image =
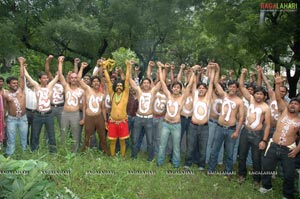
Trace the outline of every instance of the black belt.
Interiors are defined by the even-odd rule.
[[[64,106],[64,103],[59,103],[61,104],[51,104],[51,106],[56,107],[60,107]]]
[[[44,115],[52,113],[52,110],[48,110],[50,111],[40,112],[41,111],[36,111],[36,113],[40,115]]]
[[[191,120],[191,124],[192,124],[196,126],[204,126],[208,125],[208,123],[200,124],[193,123]]]
[[[191,119],[191,116],[185,116],[181,115],[181,118],[190,119]]]
[[[26,111],[32,112],[35,112],[37,110],[33,109],[26,108],[25,107]]]
[[[209,119],[210,122],[218,124],[217,123],[219,122],[217,120]]]
[[[180,121],[178,122],[173,123],[164,119],[163,120],[163,121],[169,124],[180,124],[181,122]]]
[[[234,129],[236,129],[236,125],[232,126],[223,126],[218,123],[217,124],[218,126],[224,129],[236,130]]]

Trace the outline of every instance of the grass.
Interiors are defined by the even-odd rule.
[[[161,199],[199,199],[216,199],[220,198],[225,199],[239,198],[248,199],[260,199],[271,198],[269,199],[281,198],[282,182],[278,176],[273,182],[273,191],[266,194],[261,194],[253,187],[251,177],[248,176],[246,182],[241,185],[237,182],[237,176],[233,176],[231,181],[220,175],[208,176],[203,172],[198,171],[195,166],[188,172],[182,168],[178,169],[174,169],[170,163],[166,163],[161,167],[157,167],[155,161],[151,162],[146,161],[146,154],[141,151],[138,158],[133,161],[130,157],[131,151],[128,150],[126,158],[123,158],[118,155],[114,158],[106,156],[96,149],[88,149],[85,153],[72,154],[70,141],[67,146],[62,146],[58,145],[58,154],[49,154],[47,147],[42,140],[40,151],[33,153],[20,151],[19,143],[17,143],[17,148],[15,153],[11,158],[15,160],[39,160],[48,163],[47,169],[42,171],[43,176],[55,184],[56,191],[60,193],[67,193],[67,197],[63,195],[50,195],[44,198],[72,198],[95,199],[141,199]]]

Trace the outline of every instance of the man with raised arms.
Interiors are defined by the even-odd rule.
[[[261,172],[261,152],[265,149],[269,134],[270,129],[271,115],[270,109],[268,105],[264,101],[266,94],[262,87],[256,87],[254,90],[253,95],[249,93],[249,92],[244,85],[245,81],[245,77],[247,73],[247,69],[243,67],[239,81],[240,90],[247,101],[249,101],[249,106],[247,110],[247,114],[245,120],[245,126],[241,132],[239,144],[239,163],[238,167],[239,183],[244,182],[247,174],[246,162],[248,154],[249,149],[251,146],[251,150],[253,165],[253,171],[254,173],[253,178],[255,187],[259,186],[261,180],[261,176],[257,173]]]
[[[160,88],[162,83],[158,82],[154,87],[151,87],[151,81],[149,78],[145,78],[141,80],[141,82],[140,86],[137,86],[135,82],[131,77],[130,79],[130,84],[131,86],[136,92],[139,103],[138,110],[136,114],[136,116],[134,124],[134,132],[133,143],[132,158],[135,159],[137,158],[138,150],[138,141],[143,128],[144,128],[146,136],[147,143],[148,161],[152,161],[154,157],[153,135],[152,131],[153,125],[153,107],[154,97],[156,93]]]
[[[275,171],[278,160],[282,162],[283,170],[283,198],[294,199],[294,193],[295,165],[294,160],[295,156],[299,153],[300,149],[300,145],[296,145],[295,141],[300,128],[300,118],[299,114],[300,108],[300,100],[296,98],[291,99],[288,105],[280,95],[280,87],[283,80],[278,73],[275,78],[275,92],[279,110],[281,114],[278,119],[275,132],[273,136],[270,140],[265,151],[262,161],[262,187],[258,190],[262,193],[266,193],[272,190],[272,175]]]
[[[198,169],[201,171],[204,170],[206,158],[206,152],[207,144],[209,133],[208,122],[213,89],[213,82],[215,74],[215,68],[214,64],[209,64],[207,68],[210,71],[209,74],[210,83],[208,89],[206,84],[201,82],[197,84],[197,89],[194,81],[193,92],[193,114],[190,123],[189,129],[187,133],[187,149],[185,159],[185,168],[190,168],[193,162],[193,155],[196,150],[200,155],[199,162],[197,162]],[[196,70],[201,67],[199,66],[193,68]]]
[[[195,77],[195,75],[193,74],[183,94],[181,94],[182,88],[182,84],[178,82],[172,83],[172,93],[168,90],[163,73],[162,68],[164,65],[160,62],[158,62],[159,71],[162,88],[167,97],[167,111],[163,120],[162,125],[161,133],[160,144],[157,160],[157,166],[161,166],[164,162],[167,144],[170,133],[172,137],[172,145],[173,150],[172,157],[172,163],[175,168],[178,168],[180,165],[180,143],[181,133],[180,114],[183,107],[182,105],[185,101],[189,93]]]
[[[91,79],[91,87],[84,82],[81,77],[83,70],[89,65],[85,62],[82,62],[78,75],[78,80],[80,84],[81,88],[83,88],[85,92],[85,102],[86,102],[84,106],[85,110],[84,112],[83,119],[85,126],[85,138],[83,150],[90,146],[89,145],[91,135],[93,134],[95,129],[97,130],[98,136],[100,140],[100,149],[106,154],[108,154],[105,132],[105,124],[107,120],[106,117],[106,112],[104,104],[104,94],[99,91],[100,83],[100,76],[93,76]]]
[[[40,84],[33,80],[24,67],[25,72],[25,76],[31,85],[32,84],[36,92],[37,102],[37,106],[36,110],[34,114],[32,130],[32,137],[31,150],[34,151],[38,150],[39,146],[39,140],[42,127],[44,124],[47,131],[47,135],[49,147],[49,153],[57,153],[56,144],[54,126],[54,121],[53,114],[51,108],[50,99],[52,95],[54,85],[58,80],[58,76],[57,74],[53,80],[48,84],[49,79],[45,72],[41,72],[39,75],[39,80]],[[61,63],[63,62],[63,58],[59,58],[57,62]]]
[[[62,114],[61,123],[61,143],[64,144],[66,138],[66,134],[70,128],[72,134],[72,138],[73,138],[75,142],[72,148],[72,152],[75,153],[78,151],[80,145],[81,135],[80,116],[79,110],[80,108],[80,101],[82,97],[83,93],[83,89],[82,89],[78,86],[77,75],[75,72],[72,72],[69,77],[69,84],[66,80],[63,75],[62,69],[63,67],[63,62],[59,62],[58,69],[60,82],[64,88],[65,94],[65,102]],[[63,59],[64,57],[62,56],[58,59]]]
[[[208,174],[214,174],[216,166],[219,152],[224,141],[225,143],[226,162],[224,174],[231,174],[233,167],[233,156],[234,146],[243,122],[244,110],[242,101],[236,94],[238,87],[238,83],[234,81],[228,81],[228,93],[225,92],[219,84],[219,80],[220,68],[218,64],[216,64],[216,78],[214,78],[214,84],[216,89],[223,101],[221,109],[221,114],[218,119],[218,122],[216,130],[215,139],[213,144],[210,158],[209,163],[209,167]]]
[[[112,106],[108,123],[108,138],[110,141],[110,152],[111,156],[115,157],[116,146],[116,142],[118,138],[120,142],[121,154],[122,157],[125,157],[126,151],[126,145],[125,141],[129,136],[128,119],[126,110],[129,96],[129,81],[130,77],[131,65],[135,62],[131,61],[126,62],[126,71],[125,82],[119,79],[112,84],[107,68],[111,63],[112,65],[112,60],[106,60],[101,63],[107,83],[108,92],[111,99],[111,106]]]
[[[7,77],[7,83],[9,87],[8,92],[3,92],[4,105],[4,109],[2,113],[2,119],[4,119],[5,110],[7,110],[8,114],[6,121],[7,145],[5,155],[6,157],[10,156],[14,153],[15,149],[16,133],[18,128],[20,135],[20,140],[22,149],[26,151],[27,141],[28,125],[25,107],[24,72],[24,65],[26,60],[22,57],[19,57],[18,60],[20,64],[20,79],[13,77]],[[19,83],[20,81],[20,85],[18,85]],[[4,124],[3,127],[4,129]]]

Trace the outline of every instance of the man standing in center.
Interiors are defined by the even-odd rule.
[[[232,174],[233,164],[233,154],[235,143],[241,128],[243,122],[244,112],[243,102],[236,94],[238,87],[238,83],[234,81],[228,81],[228,94],[224,91],[218,82],[219,80],[220,68],[218,64],[216,64],[216,76],[214,80],[214,85],[223,101],[221,109],[221,114],[218,119],[218,122],[216,130],[215,139],[213,144],[210,158],[209,163],[209,167],[208,174],[214,174],[217,163],[218,155],[221,149],[222,145],[224,141],[225,146],[226,160],[225,170],[224,174]]]
[[[61,118],[61,144],[64,144],[66,137],[66,132],[68,131],[69,127],[71,128],[72,138],[74,139],[75,143],[73,146],[72,152],[75,153],[78,151],[80,143],[81,138],[80,117],[79,108],[79,103],[82,97],[83,93],[83,89],[82,89],[78,86],[77,75],[75,72],[72,72],[69,77],[69,83],[67,82],[66,81],[63,75],[62,71],[63,63],[59,62],[58,68],[59,76],[60,81],[64,88],[65,94],[65,102],[64,107]],[[62,56],[59,59],[65,58]]]
[[[156,93],[160,88],[162,83],[158,82],[154,87],[151,88],[151,79],[147,78],[142,79],[140,87],[136,85],[135,81],[131,78],[130,79],[130,84],[131,86],[136,92],[139,103],[138,110],[136,114],[136,116],[134,124],[134,132],[133,143],[132,158],[135,159],[137,158],[138,150],[138,141],[143,128],[144,128],[146,136],[147,141],[148,161],[152,161],[154,157],[154,153],[153,136],[152,132],[153,122],[153,107],[154,97]]]

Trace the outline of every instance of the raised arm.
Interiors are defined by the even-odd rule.
[[[50,63],[53,58],[53,55],[49,55],[46,59],[45,66],[45,72],[50,80],[54,79],[53,78],[53,76],[50,70]]]
[[[261,76],[263,81],[265,84],[267,88],[269,97],[272,99],[272,98],[275,99],[276,99],[274,90],[273,89],[269,82],[269,81],[261,69],[260,65],[257,69],[259,71],[257,72],[261,74],[259,75]]]
[[[24,91],[25,85],[24,79],[24,75],[25,61],[26,61],[25,58],[21,57],[19,57],[18,60],[20,64],[20,86],[19,84],[20,89]]]
[[[220,73],[220,68],[218,64],[216,63],[215,62],[216,71],[214,80],[214,84],[215,88],[219,94],[221,96],[219,97],[224,97],[225,93],[225,92],[222,87],[221,87],[219,83]]]
[[[163,91],[168,97],[169,99],[170,95],[170,91],[169,91],[165,82],[165,78],[163,73],[162,71],[162,67],[164,67],[164,66],[161,62],[157,62],[157,64],[159,72],[160,79],[161,85]]]
[[[275,78],[275,95],[277,102],[278,106],[278,110],[281,114],[283,112],[286,107],[286,104],[282,98],[281,99],[280,92],[280,87],[281,85],[284,81],[279,73],[276,73]]]
[[[155,63],[153,61],[149,61],[146,74],[147,78],[151,79],[152,81],[152,76],[151,75],[153,67],[154,65],[155,67]]]
[[[180,69],[177,76],[177,81],[182,83],[181,79],[182,77],[183,71],[185,67],[185,64],[181,64],[180,67]]]
[[[194,80],[196,76],[196,72],[200,67],[199,65],[195,65],[195,67],[194,65],[192,69],[193,71],[191,78],[190,76],[189,82],[183,93],[183,98],[185,99],[189,94],[191,89],[194,82]]]
[[[108,62],[104,61],[102,63],[101,61],[101,66],[103,69],[104,75],[107,81],[108,91],[110,96],[112,96],[113,92],[114,92],[112,87],[112,83],[108,72],[107,70]]]
[[[166,66],[168,64],[170,67],[170,74],[171,84],[172,84],[176,81],[174,75],[175,65],[172,64],[171,66],[169,63],[166,63]]]
[[[74,61],[74,70],[73,68],[74,73],[78,74],[78,67],[80,60],[79,58],[75,58]]]
[[[212,98],[213,88],[213,84],[215,76],[215,65],[211,64],[210,64],[207,66],[207,70],[210,70],[208,74],[209,74],[209,80],[210,80],[209,82],[208,89],[207,93],[205,97],[209,100],[209,105],[210,103]]]
[[[243,68],[241,72],[240,78],[239,81],[239,88],[244,97],[249,101],[250,101],[251,95],[244,85],[245,81],[245,78],[247,73],[247,69],[245,68]]]
[[[131,61],[127,61],[126,64],[126,73],[125,78],[125,82],[124,86],[125,84],[125,89],[129,89],[127,90],[129,91],[130,80],[132,80],[131,76],[130,78],[131,74],[131,70],[132,66],[134,63],[134,62],[132,59]]]
[[[24,68],[24,74],[27,80],[28,81],[29,81],[31,85],[34,85],[32,86],[36,89],[38,89],[39,85],[38,82],[34,81],[29,74],[25,67]]]
[[[63,87],[67,86],[67,83],[65,77],[63,75],[63,68],[62,70],[63,66],[64,56],[60,56],[58,59],[58,71],[59,79],[61,83],[63,86]]]
[[[82,62],[81,65],[80,69],[78,73],[77,79],[81,87],[85,90],[86,90],[90,87],[82,80],[82,75],[84,68],[85,68],[89,65],[88,64],[87,62]]]
[[[256,66],[257,76],[257,80],[256,85],[260,87],[262,86],[262,72],[261,74],[262,69],[260,65],[258,65]]]

